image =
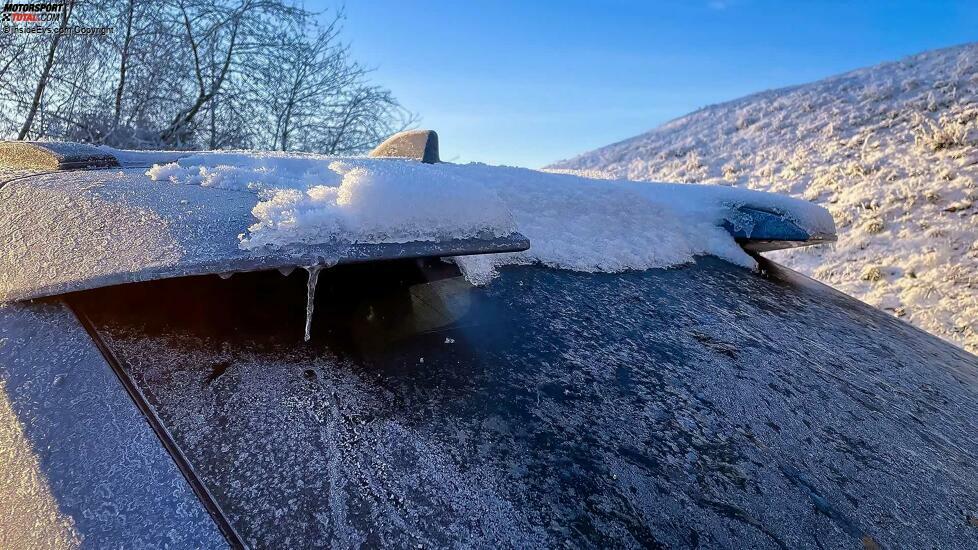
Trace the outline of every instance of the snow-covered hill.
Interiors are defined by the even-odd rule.
[[[826,206],[836,219],[840,236],[837,245],[772,253],[773,258],[974,352],[978,351],[978,43],[923,53],[898,61],[848,73],[806,85],[765,92],[699,110],[637,137],[555,164],[554,168],[642,180],[714,183],[789,194]]]

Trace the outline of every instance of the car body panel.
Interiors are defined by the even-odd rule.
[[[83,327],[64,304],[56,302],[0,305],[0,448],[3,458],[0,476],[0,548],[146,547],[223,548],[227,543]]]

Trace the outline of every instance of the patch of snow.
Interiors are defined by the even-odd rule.
[[[929,52],[805,85],[762,93],[700,110],[641,135],[553,165],[555,169],[636,180],[698,182],[784,193],[826,206],[839,224],[839,242],[834,246],[772,252],[776,260],[902,318],[926,330],[978,353],[978,79],[978,43]]]
[[[700,255],[714,255],[743,266],[754,267],[755,263],[720,225],[725,219],[736,219],[735,206],[752,205],[779,210],[811,233],[834,233],[834,222],[825,210],[805,202],[771,194],[711,186],[641,183],[592,179],[573,175],[545,173],[527,169],[470,164],[466,165],[444,165],[446,170],[464,172],[489,186],[512,213],[518,230],[530,240],[531,250],[522,253],[459,257],[456,261],[470,280],[479,284],[491,278],[495,266],[518,263],[541,263],[548,266],[590,272],[609,272],[681,265]]]
[[[243,153],[221,154],[210,153],[182,158],[174,162],[154,165],[147,173],[152,179],[255,193],[261,198],[252,212],[257,221],[242,238],[241,248],[245,249],[301,243],[350,242],[395,243],[477,237],[490,233],[494,236],[506,236],[515,231],[511,215],[489,190],[475,181],[464,180],[436,167],[416,162],[272,153]]]
[[[720,225],[725,219],[736,219],[735,207],[746,205],[776,210],[812,233],[834,233],[834,223],[826,210],[803,201],[777,195],[732,188],[601,180],[525,169],[474,164],[426,164],[406,160],[322,157],[273,153],[235,153],[192,156],[150,168],[147,174],[155,180],[256,193],[260,198],[252,212],[257,220],[241,238],[242,249],[303,243],[433,241],[474,237],[503,237],[518,231],[530,239],[531,249],[522,253],[473,256],[455,258],[468,278],[479,284],[492,278],[496,265],[519,263],[541,263],[548,266],[585,271],[618,271],[680,265],[699,255],[714,255],[751,268],[756,264]]]

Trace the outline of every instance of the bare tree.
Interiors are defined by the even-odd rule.
[[[162,142],[169,144],[179,144],[181,131],[193,122],[196,115],[203,106],[212,99],[223,84],[235,55],[238,36],[244,9],[231,10],[228,14],[217,14],[217,21],[208,25],[201,25],[200,21],[210,14],[202,14],[192,23],[185,3],[181,0],[178,4],[187,41],[193,60],[193,73],[198,86],[198,91],[196,97],[190,106],[179,111],[170,124],[161,134]],[[220,35],[222,28],[226,28],[229,36],[226,47],[226,51],[214,77],[209,79],[205,78],[205,69],[201,60],[201,44],[197,36],[195,27],[204,26],[200,33],[206,36],[215,37]]]
[[[64,34],[3,34],[0,39],[0,133],[22,139],[42,137],[65,139],[132,148],[260,148],[338,153],[360,152],[415,120],[386,89],[369,83],[369,71],[352,60],[347,46],[340,40],[342,13],[333,13],[327,18],[285,0],[71,0],[60,24],[113,28],[112,34],[84,36]]]
[[[300,19],[296,40],[283,37],[283,45],[275,54],[261,57],[262,66],[256,67],[257,102],[267,107],[272,131],[263,142],[263,146],[284,151],[303,150],[334,154],[363,152],[388,135],[413,123],[416,119],[401,107],[387,90],[367,83],[368,70],[350,59],[348,46],[339,40],[343,13],[338,11],[325,26]]]
[[[59,45],[63,36],[63,33],[56,33],[49,44],[42,71],[39,78],[24,122],[18,134],[17,139],[22,140],[28,135],[37,113],[43,96],[51,75],[51,71],[55,63]],[[61,27],[67,27],[70,16],[74,6],[74,1],[69,1],[62,12]]]
[[[118,83],[116,89],[113,117],[113,129],[118,127],[121,115],[123,97],[125,90],[127,72],[130,61],[130,51],[133,45],[133,26],[135,11],[135,0],[128,0],[125,4],[125,32],[120,53]]]

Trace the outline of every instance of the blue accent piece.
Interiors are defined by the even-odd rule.
[[[734,219],[725,219],[722,225],[735,239],[747,241],[806,241],[812,239],[811,235],[794,223],[779,214],[750,207],[743,206],[737,208]]]

